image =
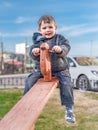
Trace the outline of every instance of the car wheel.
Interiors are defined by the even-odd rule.
[[[80,90],[85,91],[90,89],[90,86],[89,81],[87,77],[88,76],[82,75],[78,78],[77,83],[77,88]]]

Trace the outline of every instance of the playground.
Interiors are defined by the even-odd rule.
[[[59,96],[59,88],[58,88],[54,90],[54,92],[51,97],[37,121],[35,125],[35,130],[98,130],[98,94],[94,92],[84,92],[84,93],[77,90],[74,90],[75,100],[75,112],[77,120],[77,125],[73,126],[67,126],[64,119],[64,107],[61,106]],[[5,114],[14,106],[19,99],[20,101],[20,99],[22,95],[23,89],[2,89],[4,90],[0,90],[0,99],[2,99],[0,102],[0,119],[2,119]]]
[[[93,130],[97,130],[98,128],[98,93],[94,92],[88,92],[90,93],[86,92],[88,91],[82,92],[78,90],[74,90],[75,100],[75,110],[74,110],[76,115],[77,123],[72,125],[69,125],[65,123],[64,114],[65,108],[61,106],[59,99],[59,91],[58,93],[59,86],[58,88],[59,83],[58,79],[57,79],[51,75],[51,67],[49,53],[49,47],[46,43],[41,46],[41,56],[40,61],[41,71],[43,75],[44,78],[39,79],[37,82],[24,97],[21,92],[20,96],[14,94],[12,98],[8,100],[8,93],[9,95],[11,90],[10,88],[5,95],[4,92],[2,96],[1,97],[1,108],[4,103],[8,106],[4,106],[4,109],[9,107],[8,103],[12,104],[11,100],[13,100],[14,102],[13,106],[15,106],[10,110],[6,111],[4,118],[0,120],[0,129],[4,130],[8,129],[9,130],[56,130],[61,130],[59,129],[65,130],[66,127],[66,130],[88,130],[86,129]],[[12,99],[17,99],[16,97],[18,97],[17,103]],[[3,107],[0,111],[2,115],[2,113]],[[6,101],[4,96],[6,96],[7,102],[4,101]],[[3,91],[2,89],[1,92]]]

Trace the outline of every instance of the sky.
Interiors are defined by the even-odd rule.
[[[51,15],[55,18],[57,26],[58,26],[57,31],[57,33],[61,34],[70,41],[71,49],[69,53],[71,55],[81,55],[98,56],[98,0],[47,0],[35,0],[37,1],[29,0],[4,0],[0,0],[0,43],[2,40],[3,44],[3,50],[9,52],[15,52],[15,45],[21,43],[26,42],[31,45],[32,43],[32,37],[33,33],[38,31],[38,26],[37,22],[40,17],[41,16],[46,14]]]

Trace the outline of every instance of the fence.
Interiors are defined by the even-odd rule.
[[[25,84],[25,80],[28,74],[19,74],[15,75],[4,75],[0,76],[0,88],[23,88]]]

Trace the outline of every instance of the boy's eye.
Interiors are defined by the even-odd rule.
[[[50,26],[49,26],[50,29],[54,27]]]
[[[50,27],[43,27],[42,29],[44,30],[48,28],[50,29],[54,27],[52,26],[48,26]]]
[[[46,29],[46,27],[41,28],[44,29]]]

